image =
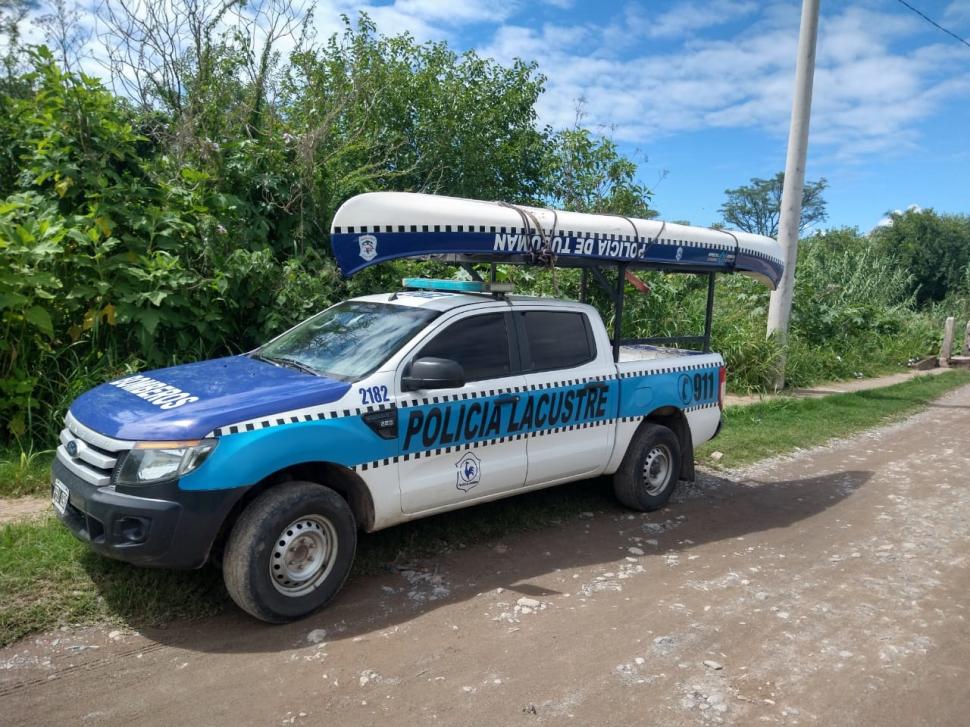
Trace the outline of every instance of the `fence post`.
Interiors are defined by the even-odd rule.
[[[940,366],[949,366],[949,362],[952,355],[952,350],[954,337],[955,317],[948,317],[945,322],[944,334],[940,357]]]
[[[962,356],[970,356],[970,321],[968,321],[965,332],[964,341],[962,351]]]

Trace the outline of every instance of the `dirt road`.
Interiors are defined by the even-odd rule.
[[[939,375],[954,370],[946,367],[924,370],[913,369],[877,377],[846,380],[819,384],[811,387],[784,391],[780,394],[728,394],[725,398],[725,405],[730,406],[748,405],[776,399],[811,398],[821,398],[835,394],[859,392],[888,387],[911,380],[918,377]]]
[[[139,632],[101,630],[59,631],[0,651],[0,722],[10,724],[497,725],[574,723],[579,725],[696,724],[962,725],[970,712],[970,541],[970,390],[967,386],[903,423],[727,476],[704,475],[662,512],[642,516],[615,508],[586,514],[558,526],[465,548],[384,576],[355,578],[330,610],[288,627],[264,627],[234,612],[204,621]]]

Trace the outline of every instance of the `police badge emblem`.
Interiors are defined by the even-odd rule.
[[[457,488],[463,492],[467,492],[480,482],[481,472],[481,461],[477,456],[470,452],[466,452],[456,463],[457,473]]]
[[[377,240],[375,236],[367,234],[359,236],[359,254],[362,259],[366,261],[372,261],[377,255]]]

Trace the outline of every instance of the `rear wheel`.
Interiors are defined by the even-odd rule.
[[[655,424],[645,424],[635,434],[621,465],[613,477],[614,490],[618,499],[626,506],[640,511],[652,511],[663,507],[669,499],[680,477],[681,450],[678,438],[669,428]]]
[[[223,572],[227,590],[240,608],[257,618],[269,622],[280,623],[300,618],[322,607],[336,595],[349,574],[355,554],[357,530],[352,511],[346,501],[331,488],[308,482],[293,482],[277,486],[260,495],[245,509],[232,530],[225,550]]]

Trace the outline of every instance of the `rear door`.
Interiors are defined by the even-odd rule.
[[[470,313],[449,323],[404,360],[396,378],[399,396],[399,470],[402,508],[405,513],[416,513],[477,499],[522,487],[525,481],[527,464],[527,437],[509,432],[513,411],[525,388],[525,380],[521,373],[511,313],[490,311]],[[466,384],[459,388],[401,392],[400,381],[412,361],[421,357],[439,357],[457,361],[465,371]]]
[[[516,307],[513,314],[519,338],[523,369],[534,414],[532,418],[534,431],[528,442],[528,458],[527,485],[537,485],[598,474],[610,458],[613,440],[612,429],[616,408],[615,367],[611,358],[598,350],[589,318],[581,311],[565,309],[532,309]]]

